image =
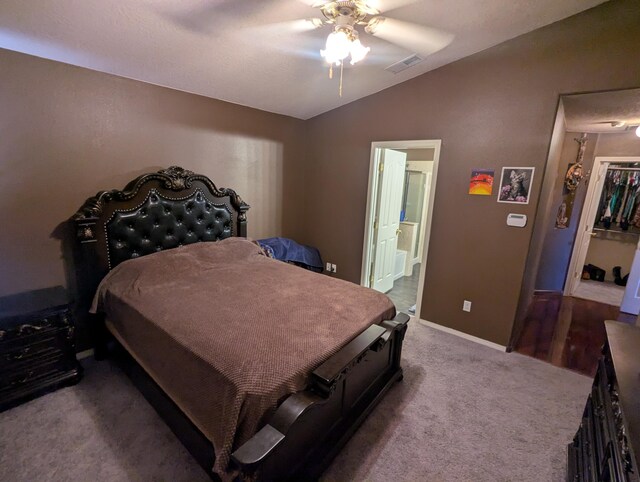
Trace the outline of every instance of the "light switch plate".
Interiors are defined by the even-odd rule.
[[[463,303],[463,311],[468,312],[472,311],[471,310],[472,302],[468,300],[464,300]]]

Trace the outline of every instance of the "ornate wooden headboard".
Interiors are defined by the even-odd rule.
[[[144,174],[131,181],[121,190],[102,191],[87,200],[72,219],[75,224],[77,238],[80,244],[85,281],[96,287],[107,272],[125,260],[192,243],[204,241],[214,241],[233,236],[246,237],[246,212],[250,207],[231,189],[218,189],[209,178],[175,166],[154,173]]]

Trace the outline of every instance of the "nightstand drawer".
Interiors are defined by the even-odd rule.
[[[82,370],[75,357],[74,333],[75,329],[71,308],[64,289],[59,286],[0,298],[0,411],[10,408],[22,402],[69,384],[76,383],[80,378]]]
[[[19,346],[14,346],[7,350],[0,353],[0,376],[4,376],[6,372],[14,373],[23,367],[46,362],[50,358],[55,355],[65,355],[68,357],[74,357],[73,353],[69,348],[69,340],[73,332],[69,327],[65,329],[59,329],[50,334],[46,337],[42,337],[35,342],[27,345]]]
[[[0,351],[5,352],[17,347],[25,346],[39,342],[40,340],[47,339],[61,330],[71,328],[70,317],[67,312],[63,312],[20,324],[0,331]]]
[[[40,380],[58,372],[63,372],[69,369],[69,363],[61,352],[51,356],[38,365],[32,366],[23,366],[20,370],[16,370],[10,373],[4,373],[0,378],[0,394],[36,383]]]
[[[78,382],[81,376],[81,369],[79,365],[70,363],[62,358],[49,360],[50,362],[35,369],[24,371],[19,374],[15,374],[9,379],[0,378],[0,411],[10,408],[22,402],[64,386],[67,386]]]

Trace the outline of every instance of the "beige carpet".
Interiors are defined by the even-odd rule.
[[[577,428],[591,382],[588,378],[518,354],[507,354],[412,322],[407,337],[403,359],[406,379],[394,386],[322,477],[329,481],[562,481],[565,469],[565,449]],[[108,363],[87,360],[85,377],[79,385],[61,390],[0,414],[0,481],[204,481],[208,478],[124,375]]]
[[[620,307],[625,291],[625,287],[619,286],[611,282],[602,282],[590,280],[581,280],[573,295],[574,297],[596,301],[606,304]]]

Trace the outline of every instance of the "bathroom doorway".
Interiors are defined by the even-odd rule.
[[[427,255],[440,146],[440,140],[373,142],[372,147],[364,242],[361,284],[387,294],[395,304],[397,309],[412,315],[419,314]]]

